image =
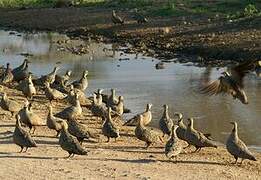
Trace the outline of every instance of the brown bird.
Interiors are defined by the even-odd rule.
[[[112,13],[112,17],[111,18],[113,23],[116,24],[124,24],[124,20],[119,16],[116,14],[115,10],[113,10]]]
[[[246,74],[255,67],[255,61],[246,61],[232,68],[231,68],[229,72],[228,71],[222,72],[223,76],[221,76],[216,80],[208,84],[200,89],[200,92],[204,94],[210,95],[225,94],[230,94],[235,98],[233,99],[238,99],[244,104],[248,104],[248,101],[244,88],[243,80]]]
[[[13,81],[13,76],[12,72],[10,68],[10,64],[8,62],[7,65],[5,72],[1,78],[1,83],[6,84],[7,84]]]
[[[17,113],[16,118],[16,124],[15,129],[13,135],[13,140],[15,144],[21,147],[21,151],[19,152],[22,152],[24,147],[26,148],[25,152],[26,152],[28,148],[33,147],[37,147],[37,146],[35,142],[32,138],[30,134],[22,128],[20,120],[20,117]]]
[[[234,126],[232,131],[228,139],[227,138],[226,147],[228,152],[236,159],[235,164],[237,163],[238,158],[241,158],[242,160],[240,164],[242,164],[242,163],[244,159],[248,159],[253,161],[257,161],[257,160],[254,156],[249,150],[248,148],[243,141],[239,138],[238,133],[237,124],[236,122],[232,122],[230,123]]]
[[[69,156],[67,158],[73,157],[75,155],[73,154],[82,155],[87,155],[87,153],[89,152],[82,148],[79,142],[76,137],[75,137],[68,132],[68,124],[64,121],[62,121],[61,126],[62,124],[62,128],[61,133],[59,139],[59,143],[62,149],[68,152],[69,154]]]

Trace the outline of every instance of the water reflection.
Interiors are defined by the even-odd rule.
[[[65,51],[59,51],[60,47],[55,41],[68,37],[52,33],[46,34],[24,34],[20,37],[15,35],[8,35],[8,32],[0,31],[0,51],[6,50],[9,53],[0,53],[0,63],[4,64],[9,60],[13,68],[23,61],[24,57],[19,55],[22,51],[34,54],[34,56],[28,58],[33,62],[30,65],[30,70],[37,75],[45,74],[49,72],[58,60],[62,62],[60,73],[63,73],[70,68],[73,72],[73,78],[79,78],[84,68],[89,70],[89,87],[86,93],[90,94],[98,88],[105,88],[109,93],[109,89],[116,88],[118,94],[124,95],[126,106],[132,109],[133,113],[137,113],[144,110],[146,103],[154,103],[153,109],[154,125],[156,125],[162,113],[162,104],[169,104],[171,117],[177,111],[184,113],[185,117],[191,116],[195,117],[195,126],[200,129],[204,129],[204,132],[211,132],[214,139],[224,142],[231,130],[231,126],[230,121],[237,121],[239,125],[239,132],[241,137],[247,144],[259,147],[261,146],[261,136],[260,132],[261,128],[260,118],[261,112],[261,80],[257,78],[253,75],[249,75],[246,79],[246,92],[249,97],[250,105],[242,105],[238,100],[234,100],[229,96],[206,97],[198,94],[196,88],[199,82],[204,82],[218,77],[223,69],[217,70],[209,67],[201,68],[171,63],[166,64],[166,69],[157,71],[154,67],[158,61],[151,58],[144,58],[137,55],[126,55],[122,56],[121,52],[115,51],[120,47],[94,43],[89,43],[90,53],[83,56],[74,55]],[[118,61],[118,59],[128,57],[130,61]]]

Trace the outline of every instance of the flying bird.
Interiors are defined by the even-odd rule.
[[[255,61],[247,61],[233,67],[228,71],[222,72],[222,76],[221,76],[216,80],[207,84],[200,88],[200,92],[203,94],[212,95],[224,94],[228,94],[232,95],[234,99],[238,99],[244,104],[248,104],[248,99],[246,94],[244,90],[244,82],[243,82],[245,75],[255,68]]]

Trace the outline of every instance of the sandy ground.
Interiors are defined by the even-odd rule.
[[[68,154],[60,148],[55,133],[44,126],[37,128],[34,137],[39,147],[30,149],[25,153],[18,153],[21,149],[12,143],[12,134],[14,130],[15,120],[10,114],[0,109],[0,170],[0,178],[5,179],[140,179],[144,180],[149,179],[261,179],[261,153],[253,152],[259,161],[251,162],[247,160],[241,166],[232,164],[234,160],[222,146],[217,149],[208,148],[196,153],[191,153],[194,149],[188,149],[178,157],[178,162],[168,160],[164,154],[164,143],[159,142],[147,150],[143,148],[145,144],[134,137],[134,128],[121,128],[121,137],[115,142],[106,143],[106,138],[100,134],[100,140],[84,142],[83,147],[89,151],[87,156],[76,156],[70,159],[64,159]],[[85,8],[74,8],[64,9],[55,9],[0,10],[0,26],[16,30],[32,30],[65,32],[72,36],[84,38],[88,37],[90,33],[99,34],[119,43],[126,42],[131,43],[134,47],[129,51],[141,51],[148,55],[159,57],[171,58],[179,50],[207,58],[220,57],[224,59],[238,58],[243,59],[252,54],[253,58],[260,57],[260,18],[231,23],[213,19],[209,22],[208,17],[187,17],[185,20],[181,18],[154,18],[150,23],[143,25],[138,25],[129,19],[127,25],[117,26],[112,25],[109,18],[111,10],[96,10]],[[84,107],[84,112],[79,121],[94,129],[97,133],[101,133],[101,122],[92,116],[88,109]],[[41,93],[34,99],[33,109],[46,121],[48,103]],[[3,87],[0,92],[6,91],[10,97],[18,101],[22,104],[24,98],[20,92]],[[55,113],[67,106],[67,104],[54,102],[54,109]],[[129,13],[122,13],[123,16],[130,17]],[[165,33],[166,28],[170,28],[170,33]]]
[[[106,143],[106,139],[102,134],[99,140],[91,140],[83,143],[83,147],[89,151],[87,156],[75,156],[69,160],[64,158],[69,154],[62,150],[58,143],[58,138],[54,136],[56,133],[44,126],[37,127],[36,132],[33,136],[39,147],[30,149],[25,153],[18,153],[21,149],[12,142],[12,134],[14,130],[15,120],[11,117],[10,113],[1,109],[0,114],[1,118],[0,125],[0,178],[3,179],[143,179],[141,180],[150,179],[261,179],[261,165],[260,161],[261,157],[261,153],[253,152],[259,161],[253,162],[245,160],[242,166],[231,164],[234,160],[221,145],[218,149],[207,148],[197,153],[191,153],[194,149],[188,149],[178,157],[178,162],[168,160],[164,154],[164,143],[159,142],[147,150],[144,147],[144,143],[136,139],[134,135],[134,127],[125,127],[121,129],[121,136],[116,143],[113,139],[110,143]],[[97,133],[101,133],[101,123],[99,119],[94,118],[88,109],[84,107],[84,113],[79,119],[80,122],[91,128]],[[46,121],[48,103],[45,99],[43,95],[39,94],[35,99],[33,105],[33,110],[37,113]],[[3,87],[1,91],[6,91],[10,97],[22,103],[24,99],[21,93],[15,90]],[[54,111],[57,112],[68,105],[62,103],[54,102],[53,106],[55,107]]]

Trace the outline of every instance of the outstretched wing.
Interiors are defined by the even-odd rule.
[[[221,76],[220,78],[208,84],[200,89],[200,92],[203,94],[212,95],[216,95],[222,93],[227,93],[233,91],[229,82],[229,79],[225,77]]]
[[[246,61],[234,67],[230,70],[231,72],[231,76],[234,81],[235,81],[238,86],[242,88],[244,87],[243,83],[243,79],[247,73],[248,73],[252,70],[254,70],[256,62],[256,60],[248,60],[250,61]]]

